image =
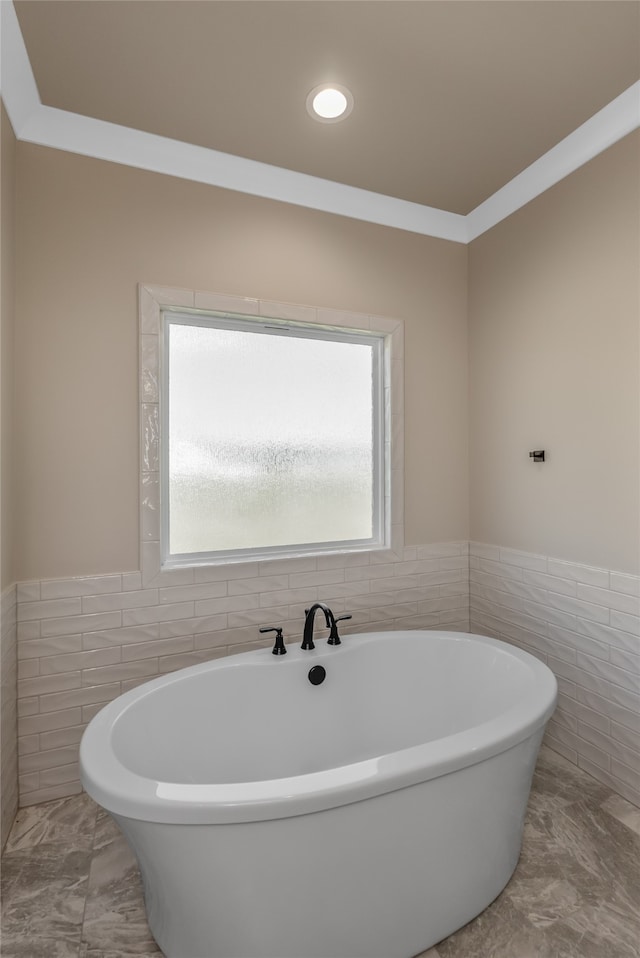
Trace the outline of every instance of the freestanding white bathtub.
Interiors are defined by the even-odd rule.
[[[115,817],[137,857],[143,878],[149,927],[168,958],[409,958],[436,943],[473,918],[497,896],[511,876],[519,856],[525,810],[538,747],[557,698],[556,680],[544,663],[518,649],[484,636],[409,630],[346,637],[338,648],[320,641],[312,652],[291,645],[286,656],[275,656],[267,649],[215,660],[152,681],[118,698],[96,715],[85,732],[80,751],[82,781],[89,794]],[[307,673],[318,664],[327,670],[323,684],[311,685]]]

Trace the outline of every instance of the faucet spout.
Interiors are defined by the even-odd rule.
[[[326,623],[326,627],[331,629],[335,628],[335,621],[334,616],[330,608],[323,603],[317,602],[312,605],[306,612],[303,634],[303,641],[301,647],[304,650],[311,650],[315,648],[313,640],[313,629],[315,614],[320,609],[324,614]]]

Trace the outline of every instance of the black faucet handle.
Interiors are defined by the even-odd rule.
[[[352,619],[352,614],[346,614],[341,616],[333,618],[330,634],[327,644],[332,645],[341,645],[341,640],[337,628],[337,623],[341,621]]]
[[[259,628],[259,633],[264,633],[275,632],[276,634],[275,644],[272,650],[272,654],[277,655],[282,655],[286,654],[287,650],[284,643],[283,636],[283,631],[281,627],[263,627]]]

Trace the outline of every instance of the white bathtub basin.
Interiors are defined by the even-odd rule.
[[[557,691],[553,675],[538,659],[496,640],[461,633],[389,632],[347,637],[341,646],[304,651],[295,645],[281,658],[266,650],[220,659],[154,680],[109,704],[91,721],[80,747],[82,777],[86,790],[116,818],[137,854],[144,880],[150,927],[167,956],[178,958],[408,958],[451,933],[482,910],[503,889],[517,861],[533,767],[545,724],[554,709]],[[314,687],[306,676],[315,664],[326,668],[325,682]],[[329,908],[332,918],[317,924]]]

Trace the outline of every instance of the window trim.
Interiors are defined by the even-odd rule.
[[[280,320],[276,317],[256,317],[237,313],[165,307],[161,311],[159,440],[161,501],[160,538],[162,567],[166,569],[223,562],[233,562],[300,555],[333,553],[339,551],[370,551],[383,548],[386,544],[384,489],[388,467],[384,450],[386,431],[384,411],[384,391],[385,383],[384,356],[386,333]],[[170,553],[170,512],[168,496],[163,497],[162,490],[169,490],[169,398],[170,394],[169,371],[170,330],[173,324],[235,330],[262,335],[284,336],[293,331],[297,338],[363,344],[372,346],[373,499],[372,504],[372,536],[367,538],[303,543],[187,553]]]
[[[145,585],[179,585],[192,581],[193,570],[212,568],[238,563],[272,563],[274,559],[308,560],[308,556],[337,556],[336,561],[353,553],[368,552],[371,561],[387,561],[400,556],[404,543],[404,395],[403,384],[404,362],[404,324],[398,319],[319,307],[301,306],[216,293],[139,284],[140,423],[140,546],[142,574]],[[307,548],[297,546],[288,552],[277,546],[273,552],[226,555],[210,553],[203,557],[190,556],[180,563],[163,561],[160,551],[160,445],[162,427],[160,412],[160,356],[163,311],[211,314],[238,315],[270,325],[295,326],[313,326],[330,330],[354,331],[384,335],[384,402],[379,404],[384,422],[384,448],[379,449],[384,475],[384,495],[381,488],[379,505],[384,514],[383,535],[379,543],[361,545],[357,543],[312,544]]]

